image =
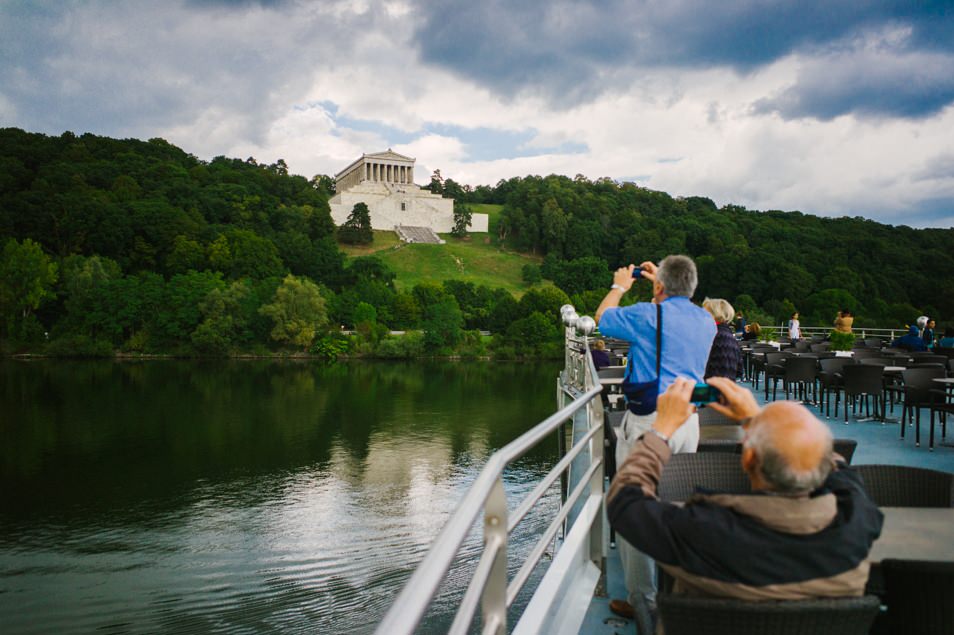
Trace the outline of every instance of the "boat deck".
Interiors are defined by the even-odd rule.
[[[900,424],[875,421],[860,422],[849,416],[849,424],[845,426],[843,413],[837,418],[826,419],[823,412],[816,407],[809,405],[810,409],[819,415],[820,420],[828,424],[835,438],[851,438],[858,442],[852,464],[892,464],[921,467],[950,472],[954,472],[954,418],[949,419],[950,429],[946,440],[951,446],[941,445],[940,425],[936,424],[935,448],[933,452],[928,449],[929,414],[926,408],[921,410],[921,447],[915,447],[913,424],[907,428],[904,441],[900,439]],[[611,612],[608,605],[610,598],[625,599],[627,594],[623,582],[621,563],[616,548],[610,548],[607,557],[606,586],[607,597],[596,596],[592,600],[580,630],[581,635],[618,635],[635,632],[634,620],[622,618]],[[900,418],[901,405],[896,403],[893,411],[889,409],[888,417]],[[764,390],[755,391],[759,403],[764,405]],[[753,388],[749,382],[742,382],[746,387]]]

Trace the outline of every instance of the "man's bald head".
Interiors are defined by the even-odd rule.
[[[743,465],[753,481],[753,485],[782,493],[793,493],[811,491],[820,486],[826,479],[831,468],[832,436],[828,428],[803,406],[794,402],[782,401],[768,405],[750,422],[743,452]]]

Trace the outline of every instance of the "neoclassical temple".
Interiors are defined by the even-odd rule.
[[[363,202],[369,207],[372,227],[379,230],[395,230],[399,227],[411,227],[430,228],[433,232],[448,233],[453,227],[454,201],[418,187],[414,182],[414,171],[415,159],[389,150],[382,152],[363,155],[354,161],[336,175],[336,195],[329,201],[333,221],[340,226],[346,221],[356,203]],[[486,214],[473,214],[470,232],[488,232],[488,219]]]
[[[388,148],[388,151],[374,154],[364,154],[335,176],[338,191],[349,189],[353,186],[366,181],[399,184],[414,184],[413,176],[415,159],[401,155]]]

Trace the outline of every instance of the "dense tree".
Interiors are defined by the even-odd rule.
[[[370,244],[373,240],[373,233],[371,225],[369,209],[365,203],[359,202],[353,208],[347,220],[338,230],[338,239],[342,242],[348,244]]]
[[[467,229],[472,223],[472,212],[469,206],[463,203],[459,203],[454,205],[454,225],[451,232],[456,237],[463,237],[467,235]]]
[[[531,263],[523,265],[521,271],[522,279],[526,284],[531,285],[536,284],[542,281],[541,266]]]
[[[199,310],[203,319],[191,334],[190,338],[197,350],[203,354],[220,355],[226,354],[240,340],[248,325],[249,318],[246,301],[251,291],[247,281],[235,281],[225,288],[216,287],[212,289],[199,304]]]
[[[310,346],[318,330],[327,324],[325,301],[316,285],[306,279],[295,277],[289,273],[276,291],[273,301],[269,304],[262,306],[259,312],[272,320],[274,325],[270,335],[273,340],[282,344],[287,344],[305,350]]]
[[[57,266],[36,242],[26,238],[22,243],[15,240],[7,240],[0,255],[0,310],[7,334],[27,340],[32,339],[37,333],[28,331],[34,326],[33,313],[44,301],[53,297],[53,286],[58,276]]]
[[[459,342],[462,335],[463,315],[455,299],[449,295],[444,295],[439,301],[424,308],[424,319],[422,324],[425,344],[432,353],[443,347],[453,346]]]

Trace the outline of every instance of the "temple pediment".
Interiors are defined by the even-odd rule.
[[[395,152],[389,148],[387,151],[377,153],[365,154],[363,158],[378,160],[390,160],[414,162],[416,159]]]

